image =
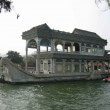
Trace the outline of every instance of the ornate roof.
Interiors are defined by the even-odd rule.
[[[74,29],[73,34],[78,35],[80,35],[88,37],[101,38],[100,36],[93,32],[90,32],[88,31],[75,28],[75,31]]]
[[[27,39],[31,39],[37,37],[42,38],[55,39],[59,39],[69,41],[77,42],[88,43],[97,44],[102,46],[107,44],[107,40],[102,39],[101,37],[96,34],[96,33],[83,30],[79,29],[75,29],[72,33],[62,31],[56,30],[51,29],[46,23],[44,24],[34,27],[31,29],[22,33],[22,38],[26,40]]]

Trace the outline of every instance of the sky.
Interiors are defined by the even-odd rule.
[[[8,12],[4,12],[0,13],[0,55],[4,55],[5,54],[9,51],[11,50],[19,52],[21,55],[25,55],[25,44],[26,44],[25,40],[22,40],[22,32],[26,31],[38,25],[45,23],[47,23],[50,28],[53,29],[69,32],[71,32],[75,29],[74,28],[84,29],[83,30],[91,31],[96,33],[104,39],[106,39],[108,42],[106,49],[110,50],[110,10],[104,11],[101,10],[103,9],[98,8],[96,4],[95,5],[95,0],[13,0],[13,4],[14,8],[13,9],[10,13]],[[19,19],[16,18],[17,14],[21,15],[20,16]]]

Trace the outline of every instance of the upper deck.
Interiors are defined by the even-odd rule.
[[[50,28],[47,24],[43,24],[33,28],[27,31],[23,32],[22,37],[22,38],[26,40],[26,47],[29,48],[34,48],[38,49],[39,46],[39,50],[40,54],[42,52],[42,48],[47,48],[46,51],[47,52],[51,51],[52,54],[53,52],[59,54],[57,53],[68,54],[66,53],[73,55],[85,55],[100,56],[104,56],[105,52],[105,45],[107,45],[107,40],[102,39],[100,36],[93,32],[86,31],[84,30],[76,29],[71,33],[66,32],[57,30],[50,29]]]

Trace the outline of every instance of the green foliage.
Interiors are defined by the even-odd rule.
[[[34,56],[30,55],[27,57],[28,65],[30,67],[36,67],[36,58]],[[24,56],[24,61],[25,63],[26,59]]]
[[[110,8],[110,0],[95,0],[95,2],[99,9],[101,9],[103,11],[109,10]]]
[[[18,52],[14,51],[8,51],[7,56],[8,54],[7,58],[8,58],[14,63],[18,64],[22,64],[23,62],[23,58]]]
[[[0,0],[0,12],[1,12],[3,8],[5,11],[9,11],[10,12],[11,11],[11,7],[12,1],[10,0]]]

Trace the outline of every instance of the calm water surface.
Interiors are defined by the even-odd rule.
[[[110,110],[110,83],[106,83],[101,81],[76,81],[72,82],[56,83],[37,84],[25,85],[16,85],[4,84],[0,84],[0,110]]]

